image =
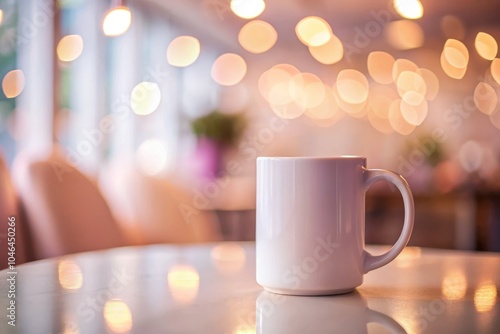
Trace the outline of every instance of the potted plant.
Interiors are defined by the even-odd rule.
[[[191,123],[191,128],[198,140],[196,152],[197,158],[202,166],[202,171],[203,176],[212,177],[216,177],[221,168],[224,151],[230,147],[235,145],[246,127],[246,119],[243,113],[228,114],[215,110],[206,115],[195,119]]]

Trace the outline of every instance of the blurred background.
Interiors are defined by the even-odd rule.
[[[185,242],[215,240],[252,240],[255,236],[255,162],[256,156],[303,156],[362,155],[368,158],[368,167],[392,169],[407,178],[415,194],[416,222],[411,244],[428,247],[500,251],[500,61],[497,43],[500,39],[500,2],[493,0],[459,1],[377,0],[344,1],[306,0],[133,0],[129,1],[67,0],[0,0],[0,146],[19,204],[34,248],[45,239],[72,239],[64,234],[44,235],[56,216],[52,211],[70,210],[73,214],[96,211],[77,185],[58,193],[63,184],[72,185],[69,175],[82,174],[97,190],[89,196],[102,197],[115,222],[128,238],[126,243]],[[381,183],[368,192],[366,238],[368,243],[394,243],[401,229],[403,206],[398,191]],[[48,161],[52,177],[34,169],[33,161]],[[79,250],[60,250],[34,256],[40,258]]]

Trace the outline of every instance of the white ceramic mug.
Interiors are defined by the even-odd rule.
[[[261,157],[257,158],[256,270],[257,282],[268,291],[282,294],[301,295],[319,295],[348,293],[363,283],[363,274],[385,265],[396,258],[408,242],[412,232],[414,217],[414,206],[412,194],[406,181],[399,175],[387,170],[366,168],[366,158],[361,157],[344,156],[340,157]],[[365,193],[369,186],[380,180],[385,180],[395,185],[401,193],[404,201],[405,215],[402,233],[393,247],[386,253],[374,256],[364,250]]]

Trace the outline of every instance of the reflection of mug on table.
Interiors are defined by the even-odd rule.
[[[362,157],[343,157],[305,157],[299,158],[258,157],[257,162],[256,265],[257,282],[270,292],[295,295],[315,295],[338,294],[349,292],[363,283],[363,274],[385,265],[391,261],[403,250],[409,239],[413,228],[414,206],[410,188],[401,176],[386,170],[366,169],[366,159]],[[395,245],[385,254],[373,256],[364,250],[365,192],[375,182],[383,180],[392,183],[398,188],[402,195],[405,209],[405,216],[403,230]]]
[[[273,294],[263,291],[256,300],[256,333],[261,334],[268,334],[285,333],[289,334],[300,333],[367,333],[367,323],[379,323],[394,333],[406,333],[402,326],[393,319],[386,315],[368,308],[364,299],[356,292],[350,294],[331,297],[326,296],[322,297],[290,296]]]

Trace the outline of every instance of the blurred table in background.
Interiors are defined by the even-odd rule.
[[[216,212],[218,218],[223,239],[227,241],[251,241],[255,240],[256,214],[255,209],[239,210],[223,210],[217,209]]]
[[[476,222],[477,220],[477,249],[482,250],[495,251],[500,252],[500,192],[477,192],[475,195],[477,206]]]
[[[495,251],[500,251],[500,194],[496,193],[471,193],[427,194],[414,194],[415,206],[416,213],[414,230],[409,245],[424,247],[448,249]],[[404,211],[402,200],[398,192],[382,192],[374,194],[368,194],[366,200],[366,244],[393,244],[397,239],[401,231]],[[248,188],[242,188],[239,195],[234,198],[229,194],[238,193],[238,189],[230,189],[215,202],[214,209],[219,219],[224,240],[237,241],[248,241],[255,240],[255,198],[254,191],[247,191],[246,196],[240,194]]]
[[[201,192],[209,201],[209,207],[216,212],[220,225],[221,233],[225,241],[251,241],[255,240],[255,212],[256,190],[256,181],[254,177],[246,177],[228,177],[211,181],[205,181],[199,188],[207,191]],[[218,189],[213,195],[208,191],[211,188]]]
[[[415,220],[414,229],[409,244],[416,246],[438,248],[472,250],[476,247],[476,226],[475,222],[476,204],[473,196],[458,194],[434,195],[426,195],[414,194],[415,208]],[[366,243],[390,244],[396,241],[401,231],[404,212],[403,202],[398,193],[380,193],[367,196],[366,207]]]
[[[409,245],[437,248],[471,250],[494,251],[500,251],[500,194],[495,193],[459,192],[440,195],[428,195],[414,194],[416,216],[414,230]],[[396,241],[401,231],[401,222],[404,214],[402,201],[397,193],[385,193],[367,196],[366,243],[390,244]]]

